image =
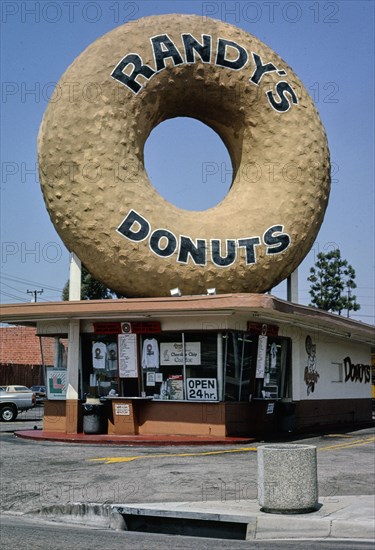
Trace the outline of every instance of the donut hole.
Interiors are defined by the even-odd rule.
[[[219,135],[207,125],[195,119],[188,117],[176,117],[162,122],[153,129],[145,143],[144,152],[144,161],[149,180],[161,196],[174,205],[185,210],[202,211],[215,206],[225,198],[231,186],[233,179],[233,166],[228,150]]]

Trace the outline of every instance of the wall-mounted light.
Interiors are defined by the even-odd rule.
[[[178,287],[170,290],[170,295],[173,297],[178,297],[182,296],[181,290]]]
[[[216,295],[216,288],[208,288],[207,291],[207,295]]]

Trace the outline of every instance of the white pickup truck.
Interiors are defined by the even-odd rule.
[[[7,386],[0,386],[0,420],[8,422],[12,421],[17,418],[18,412],[27,410],[35,406],[36,400],[36,396],[30,389],[25,386],[15,385],[11,385]]]

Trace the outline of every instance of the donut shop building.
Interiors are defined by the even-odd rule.
[[[120,435],[255,436],[270,433],[342,425],[350,425],[371,421],[371,348],[374,344],[374,327],[313,308],[284,301],[267,294],[221,294],[223,295],[21,304],[2,305],[2,321],[14,324],[35,326],[43,344],[46,338],[55,340],[55,366],[45,369],[47,390],[43,426],[44,432],[80,433],[84,431],[84,401],[103,404],[101,433]]]

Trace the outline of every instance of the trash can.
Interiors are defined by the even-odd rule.
[[[95,400],[95,402],[87,402],[83,404],[84,411],[83,414],[83,432],[86,434],[102,434],[107,433],[107,419],[105,413],[105,404],[101,403],[99,400]]]
[[[258,501],[262,511],[270,513],[289,514],[298,514],[312,512],[318,509],[317,455],[315,446],[299,444],[271,444],[258,447]]]

